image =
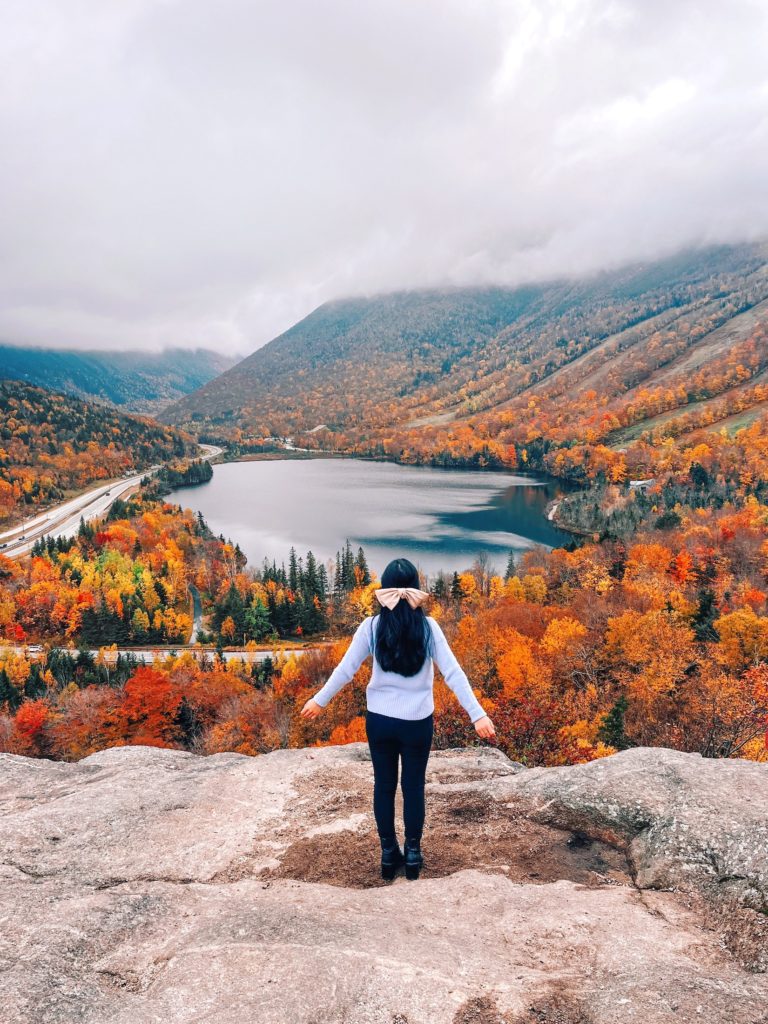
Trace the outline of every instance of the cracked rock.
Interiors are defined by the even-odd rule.
[[[614,1024],[706,1021],[710,1024],[765,1024],[768,1001],[767,877],[768,766],[738,760],[712,761],[667,750],[632,750],[583,766],[526,770],[490,747],[432,751],[427,774],[427,817],[422,846],[426,865],[418,882],[379,878],[380,851],[372,815],[372,773],[365,743],[275,752],[256,758],[227,754],[206,757],[145,747],[113,748],[71,765],[0,754],[0,917],[0,1001],[2,1024],[243,1024],[576,1024]]]

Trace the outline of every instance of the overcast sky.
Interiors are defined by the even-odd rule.
[[[329,298],[398,288],[460,283],[519,282],[602,268],[700,243],[745,240],[768,236],[768,4],[765,0],[250,0],[4,0],[0,43],[0,341],[110,348],[198,345],[246,354]]]

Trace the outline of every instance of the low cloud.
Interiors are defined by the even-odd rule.
[[[5,143],[0,173],[0,340],[22,343],[113,348],[195,345],[246,354],[326,300],[352,294],[444,284],[515,283],[586,272],[668,253],[682,246],[753,239],[768,236],[768,74],[765,61],[768,9],[762,0],[675,0],[473,0],[295,0],[17,0],[6,7],[0,50],[0,132]]]

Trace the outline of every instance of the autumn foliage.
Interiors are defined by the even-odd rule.
[[[741,509],[693,510],[682,516],[679,529],[640,533],[630,542],[587,543],[573,549],[533,550],[504,575],[479,562],[464,573],[435,580],[429,612],[439,619],[478,696],[495,723],[498,746],[513,759],[529,764],[557,765],[590,760],[633,745],[662,745],[715,757],[734,756],[766,760],[765,734],[768,729],[768,509],[751,499]],[[215,660],[202,667],[190,653],[167,657],[154,667],[110,667],[107,657],[81,666],[73,656],[68,671],[7,650],[0,659],[0,748],[14,752],[72,759],[108,746],[140,743],[210,753],[231,750],[255,755],[275,748],[364,741],[369,660],[317,720],[305,720],[297,714],[306,700],[318,690],[345,652],[349,639],[341,638],[299,657],[276,652],[265,664]],[[479,743],[463,709],[435,670],[436,747]],[[329,601],[326,611],[333,622],[357,621],[374,610],[374,578]],[[176,530],[194,531],[194,519],[178,510],[154,512],[149,519],[155,530],[176,520]],[[207,570],[226,579],[226,557],[217,568],[208,563]],[[230,565],[233,580],[243,573]]]
[[[165,459],[193,452],[197,447],[192,438],[144,417],[123,415],[106,406],[89,404],[78,399],[14,380],[0,380],[0,523],[13,520],[63,498],[95,481],[106,480],[144,469]]]

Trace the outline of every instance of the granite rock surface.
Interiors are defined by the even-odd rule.
[[[710,1024],[768,1024],[768,767],[740,760],[714,761],[663,749],[637,749],[579,767],[523,769],[489,746],[433,752],[429,761],[423,873],[417,882],[379,877],[379,847],[372,816],[372,771],[366,743],[343,746],[276,751],[258,758],[229,754],[206,757],[145,747],[114,748],[71,765],[0,754],[0,1004],[3,1024],[244,1024],[608,1024],[706,1021]]]

